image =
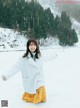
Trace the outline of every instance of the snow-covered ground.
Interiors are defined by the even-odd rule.
[[[26,36],[23,35],[25,34],[20,34],[20,33],[11,29],[4,28],[0,28],[0,52],[3,51],[9,51],[16,50],[14,51],[19,50],[25,50],[26,48],[26,44],[28,39],[26,34]],[[41,39],[40,43],[42,47],[41,48],[41,49],[45,49],[45,47],[48,48],[46,47],[50,48],[48,47],[52,48],[59,47],[57,48],[61,47],[59,44],[59,40],[56,38],[49,37],[49,38],[44,39],[46,40],[42,39]]]
[[[45,76],[45,80],[47,95],[47,101],[44,103],[40,103],[36,105],[31,103],[24,102],[21,98],[22,95],[24,91],[22,83],[21,73],[17,73],[16,75],[5,82],[0,78],[0,101],[3,100],[8,100],[8,103],[9,107],[7,108],[33,108],[37,107],[42,108],[80,108],[80,59],[80,52],[79,47],[70,47],[72,48],[58,49],[49,49],[41,50],[42,53],[46,52],[46,56],[51,54],[51,52],[55,53],[56,52],[58,53],[58,57],[55,59],[51,61],[48,61],[44,63],[43,68]],[[20,57],[26,52],[24,51],[13,51],[11,52],[0,52],[0,74],[1,74],[8,69],[13,65],[15,64],[19,57]]]
[[[26,44],[27,38],[26,38],[18,32],[14,30],[5,28],[0,28],[0,51],[3,50],[9,49],[8,50],[12,48],[15,49],[15,48],[17,49],[21,48],[20,49],[24,47]]]

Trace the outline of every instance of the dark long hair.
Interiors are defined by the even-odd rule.
[[[31,42],[35,43],[36,47],[35,54],[35,58],[39,59],[39,58],[41,55],[41,53],[39,49],[39,46],[36,40],[32,39],[30,39],[27,41],[26,48],[27,48],[26,52],[23,56],[23,58],[28,56],[28,53],[30,53],[32,58],[33,56],[31,52],[29,49],[29,46]]]

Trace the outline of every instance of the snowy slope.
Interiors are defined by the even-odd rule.
[[[57,5],[56,4],[56,0],[39,0],[40,3],[43,7],[45,9],[49,7],[50,7],[51,11],[52,12],[54,16],[59,15],[60,17],[61,14],[59,10],[58,9]],[[72,24],[72,29],[73,27],[76,31],[78,35],[79,41],[76,45],[78,45],[79,47],[80,43],[80,23],[76,20],[73,18],[71,18]]]
[[[18,32],[11,29],[1,28],[0,29],[0,51],[4,51],[17,50],[25,50],[26,48],[26,41],[27,43],[28,38],[27,38],[23,35],[22,35]],[[44,39],[41,39],[40,44],[41,42],[41,46],[45,46],[43,48],[46,46],[47,47],[60,47],[59,44],[59,40],[56,38],[55,38],[49,37],[51,38],[46,38],[44,42]]]
[[[49,7],[50,7],[51,11],[52,12],[54,16],[59,15],[60,17],[61,14],[59,10],[58,9],[58,8],[56,4],[56,0],[38,0],[39,2],[43,7],[45,9]],[[76,45],[78,45],[79,47],[80,43],[80,23],[76,20],[73,18],[71,18],[72,24],[72,29],[73,27],[76,31],[78,35],[79,41]]]
[[[19,45],[20,48],[24,48],[25,44],[26,44],[27,38],[26,38],[19,33],[19,32],[9,29],[4,28],[0,28],[0,51],[2,49],[6,50],[4,49],[17,48],[18,48]]]
[[[45,63],[43,67],[44,72],[45,76],[45,80],[47,95],[47,101],[44,103],[40,103],[36,105],[32,104],[33,103],[28,103],[24,102],[21,98],[24,91],[22,83],[21,73],[16,74],[16,75],[7,81],[5,82],[0,79],[0,100],[8,100],[8,103],[9,107],[7,108],[28,108],[35,107],[52,108],[80,108],[80,59],[80,51],[78,47],[73,48],[74,47],[70,48],[66,48],[63,53],[62,51],[61,54],[59,49],[59,53],[58,57],[54,60],[46,62]],[[24,51],[20,52],[16,52],[12,51],[14,52],[1,52],[0,55],[0,74],[1,74],[12,66],[18,59],[18,58],[24,54]],[[51,52],[54,52],[54,50],[50,49],[41,51],[42,52],[47,52],[48,56]]]
[[[78,37],[79,40],[77,44],[76,45],[80,46],[80,23],[73,18],[71,18],[72,23],[72,27],[76,30]]]
[[[24,37],[26,36],[22,35],[18,32],[10,29],[0,28],[0,51],[15,50],[25,50],[26,48],[26,43],[28,39]],[[42,38],[41,41],[42,48],[41,46],[42,50],[44,48],[45,50],[45,46],[47,48],[61,48],[61,46],[59,44],[59,40],[55,38],[49,37],[51,38],[46,38],[45,42]],[[73,27],[76,31],[78,36],[79,42],[75,44],[79,47],[80,45],[80,23],[75,20],[76,19],[71,18],[72,24],[72,29]]]
[[[44,9],[48,8],[48,6],[51,10],[51,12],[55,15],[53,16],[60,15],[59,11],[58,13],[58,8],[56,7],[56,3],[55,2],[57,1],[53,0],[38,0],[40,4],[41,4]]]

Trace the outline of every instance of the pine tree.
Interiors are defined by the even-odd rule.
[[[3,9],[3,5],[2,0],[0,0],[0,24],[2,27],[3,17],[3,13],[4,13]]]
[[[65,28],[71,29],[71,25],[72,25],[70,18],[66,13],[64,10],[61,14],[61,21],[64,29]]]
[[[26,0],[0,0],[0,26],[14,29],[21,31],[19,32],[25,31],[28,35],[29,38],[33,38],[38,39],[44,38],[44,39],[48,36],[52,35],[53,36],[57,36],[57,39],[58,37],[60,41],[60,45],[65,45],[63,46],[70,45],[74,45],[74,43],[78,42],[78,39],[77,34],[75,30],[71,28],[72,23],[71,22],[70,17],[65,13],[67,12],[62,12],[61,17],[60,17],[57,15],[54,19],[54,16],[51,11],[50,8],[48,8],[44,10],[42,6],[40,5],[38,1],[32,0],[29,2],[24,1]]]
[[[45,17],[47,26],[46,27],[47,34],[52,35],[54,35],[54,17],[52,13],[51,12],[50,8],[47,8],[45,11]]]
[[[54,20],[54,31],[55,35],[59,35],[60,33],[60,29],[61,21],[59,16],[57,15]]]

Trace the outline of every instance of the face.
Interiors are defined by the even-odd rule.
[[[29,46],[29,50],[32,52],[34,52],[36,49],[37,48],[34,42],[31,42]]]

